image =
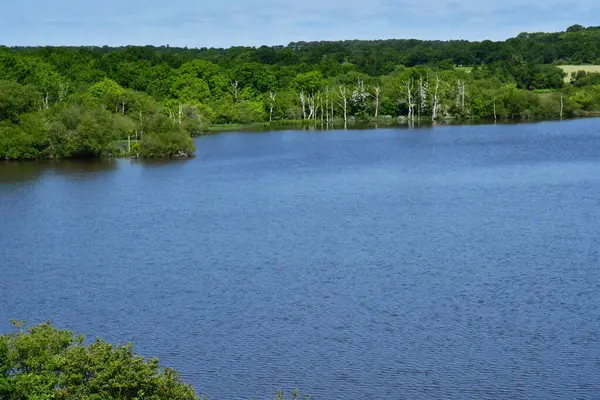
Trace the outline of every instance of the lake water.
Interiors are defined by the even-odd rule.
[[[197,158],[184,161],[146,163],[133,161],[0,163],[0,332],[9,332],[11,317],[37,323],[50,318],[57,326],[116,342],[133,341],[136,351],[180,370],[186,380],[212,399],[265,399],[279,388],[300,388],[317,399],[551,399],[600,399],[600,119],[530,124],[313,132],[228,133],[197,139]]]

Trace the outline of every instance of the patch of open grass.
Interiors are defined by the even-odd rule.
[[[251,123],[247,124],[217,124],[210,127],[209,132],[220,132],[235,131],[239,131],[258,127],[263,125],[263,123]]]
[[[589,73],[600,73],[600,65],[559,65],[558,67],[562,69],[563,71],[567,73],[567,75],[565,78],[565,82],[570,82],[572,72],[576,72],[581,71],[585,71]]]

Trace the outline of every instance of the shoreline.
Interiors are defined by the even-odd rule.
[[[203,137],[217,135],[223,133],[261,133],[291,130],[322,131],[366,130],[389,129],[397,128],[406,129],[425,129],[438,127],[465,126],[514,125],[553,122],[564,122],[600,118],[600,112],[589,112],[584,115],[580,115],[568,118],[558,119],[526,119],[472,120],[467,121],[449,120],[435,122],[425,121],[410,123],[393,118],[376,121],[355,121],[344,126],[343,122],[329,123],[318,121],[274,121],[274,123],[258,123],[222,125],[215,125],[206,132],[193,137],[192,140]],[[128,160],[145,162],[160,161],[182,161],[195,158],[195,153],[187,154],[173,156],[157,157],[140,157],[124,155],[113,155],[94,157],[11,159],[0,159],[0,163],[32,162],[81,161]]]
[[[460,126],[513,125],[552,122],[563,122],[587,119],[600,118],[600,111],[590,111],[583,114],[567,118],[537,119],[509,119],[451,120],[451,119],[436,121],[417,121],[410,123],[406,121],[406,118],[388,118],[376,120],[355,121],[350,121],[345,125],[341,119],[334,122],[293,120],[285,121],[261,122],[245,124],[226,124],[214,125],[205,133],[195,136],[194,138],[228,132],[273,132],[293,129],[304,130],[321,130],[325,131],[340,130],[374,129],[389,128],[406,128],[410,129],[439,127],[444,126]]]

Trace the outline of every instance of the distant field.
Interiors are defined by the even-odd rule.
[[[600,65],[559,65],[561,66],[557,66],[562,69],[567,73],[567,77],[565,77],[565,82],[569,82],[571,77],[571,73],[574,72],[580,71],[582,70],[588,72],[600,73]]]
[[[558,67],[564,70],[568,74],[565,78],[565,82],[570,82],[571,74],[572,72],[576,72],[582,70],[588,72],[600,73],[600,65],[560,65]],[[467,66],[463,66],[459,67],[455,67],[456,70],[461,71],[468,73],[471,73],[473,67]]]

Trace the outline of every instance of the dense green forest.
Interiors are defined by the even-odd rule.
[[[94,400],[200,400],[192,387],[184,383],[177,372],[171,369],[160,367],[157,359],[148,360],[133,353],[131,344],[115,346],[99,338],[87,346],[82,335],[76,336],[70,331],[57,329],[48,322],[26,329],[22,321],[12,321],[19,331],[0,336],[0,400],[53,400],[71,399]],[[286,396],[281,392],[275,396],[275,400],[286,400]],[[300,399],[299,393],[295,392],[291,395],[290,400]]]
[[[396,40],[293,43],[283,46],[253,48],[197,49],[162,47],[0,47],[0,159],[91,157],[128,155],[134,157],[183,157],[193,154],[195,144],[190,138],[208,131],[214,124],[244,124],[259,122],[272,125],[299,124],[342,127],[360,121],[413,123],[452,120],[546,119],[589,115],[600,110],[600,73],[584,68],[568,78],[560,65],[600,65],[600,28],[575,25],[559,33],[524,33],[502,42]]]

